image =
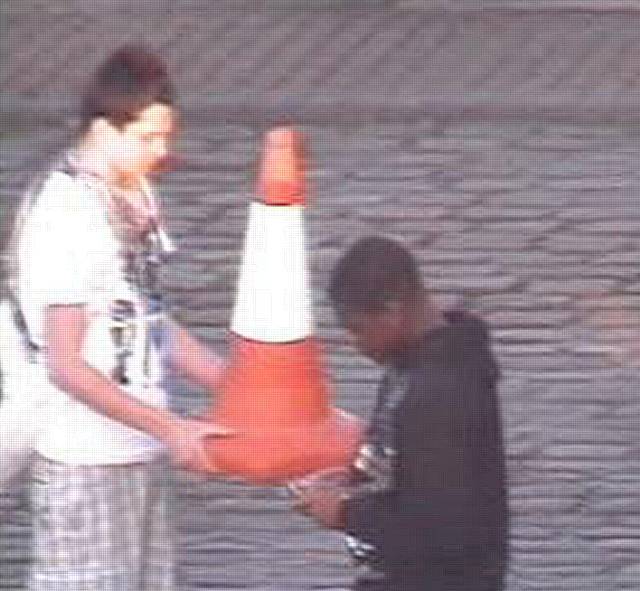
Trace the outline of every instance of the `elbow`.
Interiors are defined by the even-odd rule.
[[[61,360],[49,357],[47,360],[47,372],[50,383],[60,390],[65,392],[72,393],[77,389],[76,385],[78,381],[81,371],[80,364],[71,362],[68,360]]]

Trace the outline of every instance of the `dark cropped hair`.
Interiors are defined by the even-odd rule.
[[[136,119],[140,112],[154,103],[159,103],[174,106],[174,89],[164,62],[158,55],[141,45],[132,44],[123,46],[109,57],[100,65],[82,95],[80,132],[84,132],[94,119],[103,117],[117,127],[121,127]]]
[[[414,297],[423,291],[423,286],[418,267],[411,253],[400,243],[387,238],[374,236],[357,240],[341,258],[333,269],[328,290],[329,297],[339,316],[343,319],[353,314],[383,311],[390,301],[406,300]]]

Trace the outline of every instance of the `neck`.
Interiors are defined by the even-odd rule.
[[[448,321],[443,312],[428,300],[423,307],[423,315],[424,319],[421,333],[430,332],[448,325]]]
[[[117,220],[118,227],[125,228],[127,236],[139,236],[149,229],[153,215],[144,178],[119,174],[109,163],[104,153],[93,143],[89,137],[78,146],[75,152],[75,165],[81,170],[100,179],[105,183],[107,190],[104,194],[106,201],[106,206],[113,220]]]
[[[121,173],[111,164],[102,150],[96,145],[89,134],[80,142],[75,151],[75,157],[77,166],[82,170],[90,174],[100,178],[110,187],[123,191],[141,191],[143,184],[143,179],[134,175],[126,175]]]
[[[430,299],[427,293],[421,292],[410,301],[405,302],[403,314],[404,320],[404,326],[401,339],[396,343],[395,350],[390,356],[389,360],[392,365],[403,365],[412,352],[423,340],[426,335],[448,324],[446,318]]]

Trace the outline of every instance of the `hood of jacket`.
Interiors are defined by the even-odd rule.
[[[446,365],[454,370],[459,367],[461,371],[472,371],[490,383],[494,383],[500,376],[499,368],[491,349],[491,341],[486,323],[475,315],[464,310],[451,310],[444,313],[447,324],[425,333],[420,341],[400,356],[394,364],[400,369],[414,365],[418,357],[423,359],[426,355],[431,362]]]

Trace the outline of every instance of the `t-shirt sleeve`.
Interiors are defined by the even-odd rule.
[[[101,234],[100,221],[101,209],[95,207],[95,196],[79,189],[78,184],[69,177],[60,174],[53,176],[45,186],[36,210],[27,230],[24,263],[24,269],[28,290],[42,305],[67,305],[87,303],[97,288],[105,262],[104,246],[100,246]]]

